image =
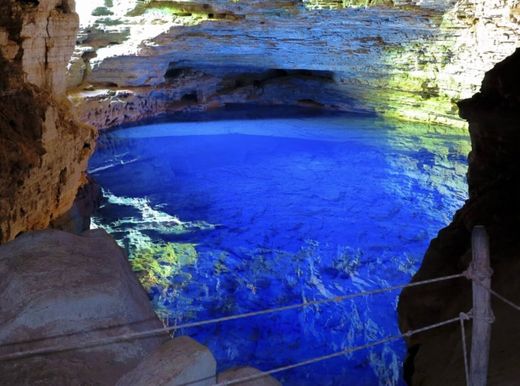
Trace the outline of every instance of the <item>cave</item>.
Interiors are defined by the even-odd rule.
[[[0,384],[11,385],[338,385],[515,385],[518,379],[520,295],[517,286],[520,211],[519,122],[520,8],[514,0],[366,1],[306,0],[131,1],[7,0],[0,5]],[[476,271],[480,245],[488,248],[491,267]],[[489,289],[480,280],[491,280]]]

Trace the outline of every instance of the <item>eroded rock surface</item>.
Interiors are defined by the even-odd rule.
[[[88,158],[92,152],[95,136],[93,128],[78,122],[70,110],[69,104],[64,97],[65,81],[65,67],[73,50],[78,22],[73,1],[44,0],[37,2],[21,2],[11,0],[0,3],[0,181],[0,243],[10,240],[23,231],[46,228],[52,220],[64,214],[72,205],[78,188],[84,181],[84,173]]]
[[[460,103],[461,115],[469,121],[473,149],[469,158],[469,172],[468,177],[470,198],[466,204],[457,214],[452,224],[441,232],[432,242],[419,271],[414,277],[414,281],[461,272],[466,269],[471,259],[470,243],[471,231],[474,225],[484,225],[490,234],[492,267],[494,271],[491,284],[495,290],[518,304],[520,300],[520,282],[517,278],[520,273],[519,244],[518,235],[520,231],[520,146],[520,77],[518,71],[520,64],[520,49],[513,55],[497,65],[486,75],[480,92],[471,98]],[[464,385],[464,376],[460,332],[458,324],[411,338],[409,342],[411,356],[407,367],[409,380],[418,385]],[[459,312],[468,312],[471,307],[471,295],[470,282],[463,278],[449,283],[404,290],[401,296],[399,307],[400,324],[403,331],[423,326],[457,316]],[[488,385],[514,385],[520,377],[520,370],[517,365],[520,346],[520,318],[517,311],[494,298],[492,304],[496,319],[492,327],[490,362]]]
[[[53,220],[50,224],[50,228],[67,231],[72,233],[79,234],[90,229],[91,223],[91,218],[93,214],[99,207],[102,201],[102,188],[89,176],[87,176],[86,181],[79,189],[73,204],[71,208],[63,215]]]

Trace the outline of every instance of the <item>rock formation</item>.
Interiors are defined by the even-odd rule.
[[[4,285],[0,286],[1,329],[0,334],[0,356],[21,351],[31,350],[53,346],[73,345],[106,337],[161,327],[162,325],[155,315],[146,295],[131,270],[125,254],[104,231],[90,231],[81,236],[63,232],[48,230],[25,234],[0,248],[0,272]],[[37,384],[48,385],[115,384],[118,378],[138,364],[143,358],[169,339],[168,333],[161,336],[95,347],[85,350],[68,351],[26,358],[21,360],[0,362],[0,384],[11,385],[24,385]]]
[[[512,54],[519,44],[520,22],[518,18],[519,6],[515,0],[459,0],[444,2],[445,6],[440,16],[437,33],[430,39],[402,44],[400,49],[391,48],[386,62],[396,70],[387,80],[385,88],[380,95],[390,105],[391,115],[407,118],[414,118],[421,121],[432,121],[459,126],[457,121],[458,109],[456,104],[459,100],[471,97],[479,88],[485,72],[491,69],[496,64]],[[418,2],[424,5],[431,6],[431,2]]]
[[[50,222],[67,212],[72,205],[79,186],[83,183],[87,160],[93,149],[95,135],[92,128],[78,122],[70,111],[69,104],[64,97],[65,83],[64,70],[74,47],[78,18],[74,11],[73,1],[62,0],[26,1],[22,2],[10,0],[0,3],[0,110],[0,178],[2,182],[0,189],[0,242],[8,241],[23,231],[46,228]]]
[[[309,105],[336,110],[358,111],[375,110],[387,116],[464,126],[457,114],[456,101],[474,94],[485,71],[514,51],[519,30],[518,6],[514,0],[453,1],[344,1],[310,0],[302,2],[288,0],[270,1],[249,0],[240,2],[221,0],[210,3],[194,0],[189,2],[159,1],[145,3],[115,2],[98,15],[94,4],[83,12],[85,21],[80,34],[80,42],[69,68],[70,95],[82,118],[100,128],[138,121],[157,114],[191,110],[205,110],[233,103]]]
[[[150,356],[143,361],[134,369],[119,380],[116,386],[138,386],[161,385],[181,386],[189,384],[195,380],[201,380],[195,383],[198,386],[213,386],[216,382],[216,362],[213,356],[207,347],[199,344],[189,337],[178,337],[164,344]]]
[[[470,155],[468,178],[470,197],[466,204],[457,214],[452,224],[441,232],[432,242],[419,271],[414,277],[414,281],[460,272],[466,269],[471,259],[470,234],[474,225],[485,225],[490,235],[493,274],[492,285],[494,289],[515,302],[520,304],[520,289],[517,277],[520,273],[518,233],[520,229],[520,152],[520,78],[518,71],[520,64],[520,49],[513,55],[495,66],[485,77],[480,92],[470,99],[459,102],[461,116],[469,121],[473,149]],[[448,327],[426,334],[411,338],[409,344],[408,376],[412,384],[429,385],[464,385],[464,377],[460,331],[457,327]],[[461,311],[466,312],[471,308],[471,292],[469,280],[460,279],[445,284],[405,290],[401,295],[399,307],[400,323],[403,331],[423,326],[455,316]],[[520,371],[517,365],[517,354],[520,348],[520,317],[517,311],[494,298],[492,304],[496,319],[492,327],[489,385],[512,385],[518,382]]]

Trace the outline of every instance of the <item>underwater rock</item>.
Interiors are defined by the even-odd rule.
[[[134,369],[123,377],[117,382],[117,386],[147,386],[152,385],[175,386],[187,385],[200,386],[210,386],[215,384],[216,376],[216,361],[208,348],[198,343],[189,337],[183,336],[174,339],[165,343],[144,360]]]
[[[2,280],[0,287],[0,340],[2,344],[0,356],[18,352],[56,346],[67,346],[123,334],[163,327],[153,310],[146,294],[133,273],[122,249],[103,231],[89,231],[80,236],[54,230],[27,233],[0,247],[0,273]],[[60,352],[11,361],[0,362],[0,385],[114,385],[119,378],[170,339],[167,333],[157,336],[92,347],[87,349]]]

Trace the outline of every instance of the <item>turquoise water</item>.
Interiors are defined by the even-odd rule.
[[[442,128],[385,123],[375,117],[329,117],[165,123],[117,130],[103,136],[89,170],[104,189],[105,202],[95,218],[96,225],[108,229],[129,251],[160,317],[171,325],[298,303],[408,282],[418,267],[429,242],[450,219],[466,198],[465,173],[469,144],[467,136]],[[396,311],[398,291],[376,296],[184,330],[177,333],[191,336],[212,349],[221,370],[245,364],[265,370],[342,350],[398,333]],[[285,385],[402,385],[401,368],[406,349],[401,341],[275,375]],[[143,263],[158,258],[159,270]],[[149,267],[151,274],[142,273]]]

